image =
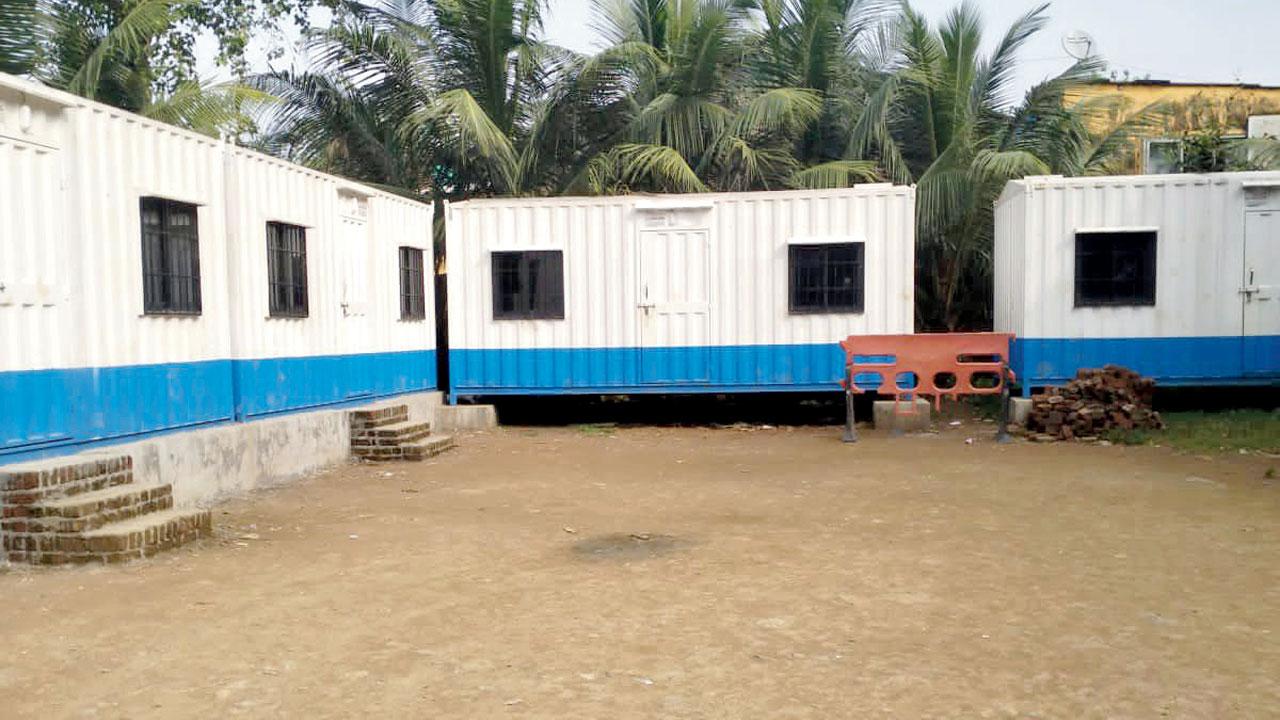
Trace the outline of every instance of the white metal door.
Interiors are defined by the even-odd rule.
[[[342,266],[339,271],[343,279],[342,305],[344,317],[365,317],[368,313],[368,258],[370,250],[365,220],[359,218],[343,216],[339,225],[341,234],[339,255]]]
[[[63,184],[60,154],[55,149],[0,135],[0,233],[0,371],[32,368],[78,367],[83,360],[67,333],[73,329],[69,299],[77,267],[68,259],[63,223],[70,203]],[[89,420],[74,413],[72,400],[80,390],[65,372],[17,373],[12,381],[0,372],[0,450],[69,440],[78,435]],[[48,342],[33,342],[30,338],[47,338]],[[141,309],[141,289],[137,300]]]
[[[338,273],[342,280],[342,351],[358,359],[345,364],[348,373],[346,397],[350,398],[367,396],[373,393],[372,381],[377,369],[367,366],[372,340],[369,317],[370,258],[372,251],[366,220],[367,215],[365,201],[361,198],[344,198],[339,225],[339,235],[336,254],[339,264]]]
[[[705,382],[709,379],[709,233],[706,229],[666,229],[641,231],[639,246],[640,272],[638,293],[640,312],[640,357],[641,383],[669,384]]]
[[[1251,211],[1246,213],[1244,276],[1241,292],[1244,298],[1243,321],[1244,349],[1244,369],[1246,374],[1271,374],[1280,372],[1280,357],[1276,352],[1280,336],[1280,210],[1267,211]]]

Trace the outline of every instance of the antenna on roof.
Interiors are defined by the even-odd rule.
[[[1062,46],[1065,52],[1075,60],[1080,61],[1092,57],[1095,53],[1095,41],[1088,33],[1082,30],[1075,30],[1065,34],[1062,39]]]

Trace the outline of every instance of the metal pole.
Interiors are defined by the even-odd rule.
[[[851,368],[848,373],[846,389],[846,421],[842,441],[846,443],[854,443],[858,441],[858,438],[855,425],[856,422],[854,396],[855,391],[854,384],[854,375]]]
[[[1007,365],[1002,365],[1001,372],[1000,414],[996,442],[1002,444],[1010,443],[1012,439],[1008,431],[1008,425],[1010,413],[1011,396],[1009,384],[1010,380]]]

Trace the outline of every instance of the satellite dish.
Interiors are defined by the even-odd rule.
[[[1062,46],[1068,55],[1077,60],[1084,60],[1093,56],[1095,45],[1094,39],[1087,33],[1081,30],[1077,30],[1067,33],[1062,40]]]

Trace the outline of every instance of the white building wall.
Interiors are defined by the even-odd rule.
[[[436,348],[436,317],[434,282],[435,278],[433,227],[434,215],[432,207],[384,193],[376,193],[369,196],[368,203],[369,210],[368,229],[372,251],[368,256],[370,260],[370,285],[368,289],[368,314],[373,320],[370,341],[374,346],[390,351],[410,351]],[[421,250],[423,254],[425,321],[400,321],[400,280],[399,247],[409,247]]]
[[[75,172],[71,189],[79,210],[73,220],[65,225],[67,245],[82,263],[79,288],[86,313],[78,332],[85,346],[84,366],[92,367],[201,361],[228,357],[229,345],[224,179],[221,159],[223,148],[218,141],[97,104],[82,104],[73,110]],[[144,316],[139,200],[147,195],[196,204],[198,229],[203,312],[197,316]]]
[[[826,352],[849,334],[912,333],[914,316],[914,190],[885,185],[868,185],[846,190],[800,191],[664,196],[472,200],[447,206],[451,373],[464,393],[474,382],[515,391],[535,385],[544,390],[573,386],[583,392],[600,385],[580,382],[582,371],[571,366],[592,361],[576,358],[548,371],[513,369],[515,363],[562,362],[554,355],[520,357],[511,351],[631,349],[643,344],[678,347],[705,345],[717,348],[804,346],[821,355],[825,378]],[[679,324],[661,339],[642,341],[638,243],[641,232],[662,229],[707,231],[708,330],[703,334],[696,326],[687,334]],[[792,243],[856,241],[865,243],[864,309],[863,313],[791,314],[788,308],[788,248]],[[497,250],[561,250],[564,254],[565,316],[563,320],[494,320],[491,254]],[[815,384],[824,381],[793,379],[792,369],[802,363],[777,356],[772,361],[784,366],[755,373],[742,362],[766,362],[760,358],[741,360],[717,382],[714,366],[707,386],[750,384],[748,376],[759,377],[761,385]],[[672,266],[686,273],[689,263],[702,261],[695,253]],[[616,354],[605,362],[615,367],[628,357]],[[611,378],[608,388],[628,383],[626,379]],[[597,368],[596,377],[612,371]]]
[[[993,311],[994,324],[996,328],[1020,335],[1024,330],[1025,264],[1027,237],[1026,212],[1026,196],[1021,184],[1011,183],[998,201],[995,215],[993,261],[994,306]]]
[[[432,208],[17,78],[0,75],[0,394],[6,402],[0,417],[0,455],[58,447],[430,389],[436,385],[434,316],[431,266]],[[152,196],[196,204],[202,303],[199,315],[146,315],[143,304],[140,198]],[[308,227],[309,317],[301,319],[268,318],[265,223],[271,219]],[[421,247],[426,258],[426,320],[400,319],[399,246]]]
[[[53,367],[81,362],[83,347],[74,341],[69,324],[77,315],[71,304],[79,298],[77,281],[69,265],[76,262],[62,238],[72,196],[66,185],[71,181],[66,148],[70,131],[61,105],[0,84],[0,282],[0,372],[31,367]],[[36,338],[47,338],[49,342],[31,342]]]
[[[227,163],[231,192],[232,284],[236,298],[236,358],[290,357],[431,349],[435,344],[430,269],[432,208],[251,151],[237,148],[228,151]],[[309,317],[303,318],[270,318],[267,277],[266,226],[273,221],[306,227]],[[400,321],[399,246],[422,248],[427,261],[427,321],[404,322]]]
[[[1025,230],[1010,239],[1012,245],[1021,245],[1026,265],[1021,273],[1017,266],[1018,252],[1001,243],[998,250],[1009,250],[1010,264],[998,258],[1000,287],[1017,292],[1017,277],[1024,282],[1021,298],[1011,296],[1009,307],[1019,307],[1024,315],[1023,328],[1013,327],[1016,309],[996,326],[998,331],[1019,331],[1022,336],[1055,338],[1220,336],[1240,333],[1240,294],[1246,196],[1242,183],[1254,174],[1222,174],[1077,178],[1031,178],[1013,183],[997,210],[997,228],[1016,223],[1025,202]],[[1127,227],[1157,230],[1156,306],[1146,307],[1074,307],[1075,234],[1087,230],[1119,230]]]
[[[1280,172],[1066,178],[1034,177],[1009,183],[996,207],[995,308],[996,330],[1015,332],[1014,367],[1027,388],[1060,383],[1074,376],[1078,369],[1113,363],[1129,367],[1166,384],[1199,385],[1265,381],[1280,374],[1280,336],[1245,332],[1242,319],[1246,313],[1266,312],[1265,304],[1246,305],[1242,294],[1247,212],[1270,209],[1280,212]],[[1156,234],[1156,281],[1154,306],[1075,306],[1076,235],[1081,231],[1155,230]],[[1260,269],[1265,277],[1280,277],[1280,266]],[[1280,242],[1280,238],[1258,238],[1257,243]]]

